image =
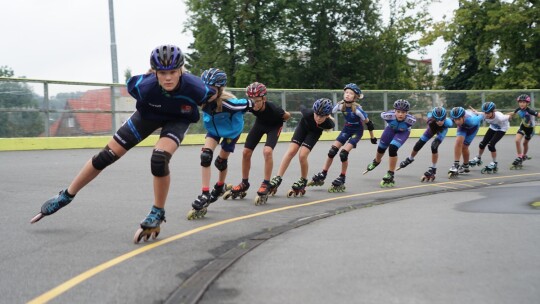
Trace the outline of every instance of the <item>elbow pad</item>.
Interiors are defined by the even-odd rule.
[[[372,121],[370,119],[370,121],[366,123],[367,128],[369,131],[373,131],[374,129],[374,125]]]

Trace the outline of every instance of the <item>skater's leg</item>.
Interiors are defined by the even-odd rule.
[[[517,133],[516,132],[515,141],[516,147],[516,151],[518,156],[522,155],[521,143],[523,138],[523,134]]]
[[[393,144],[392,143],[389,147],[389,171],[394,172],[395,172],[396,167],[398,159],[397,154],[399,147]]]
[[[349,143],[347,143],[343,148],[341,151],[340,156],[342,164],[341,169],[341,174],[346,175],[346,173],[348,169],[348,156],[350,152],[354,147]]]
[[[174,154],[178,147],[177,143],[173,140],[167,137],[161,137],[156,144],[152,157],[151,162],[153,178],[154,192],[154,205],[159,208],[164,208],[168,194],[170,185],[170,175],[168,171],[168,165],[170,157]],[[156,151],[162,151],[165,153],[159,153]]]
[[[284,155],[281,162],[277,175],[282,177],[286,171],[292,159],[296,154],[300,148],[300,145],[296,143],[292,142],[289,145],[288,149]]]
[[[269,146],[265,146],[263,149],[263,156],[265,161],[264,170],[264,179],[266,180],[270,180],[273,167],[273,153],[274,149],[273,148]]]
[[[218,179],[218,184],[223,184],[225,181],[227,175],[228,169],[228,158],[231,152],[226,151],[223,149],[221,149],[219,154],[217,158],[216,159],[215,165],[219,172]]]
[[[201,165],[202,187],[203,191],[208,191],[210,187],[211,171],[211,166],[213,157],[213,153],[218,143],[214,138],[210,137],[206,137],[204,147],[202,148],[201,159]]]
[[[523,141],[523,155],[527,155],[528,154],[529,146],[529,142],[530,140],[526,138]]]
[[[455,141],[454,152],[454,162],[458,162],[459,163],[461,159],[463,151],[463,145],[465,138],[464,136],[457,136]]]
[[[242,178],[245,179],[249,178],[249,174],[251,166],[251,160],[253,152],[253,150],[248,148],[244,148],[243,150],[242,159]]]
[[[301,174],[302,178],[307,179],[308,171],[309,170],[308,157],[311,151],[310,149],[304,146],[303,146],[300,148],[299,159],[301,170]]]

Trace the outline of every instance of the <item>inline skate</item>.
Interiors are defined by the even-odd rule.
[[[292,185],[292,189],[288,191],[287,196],[288,198],[293,197],[302,196],[306,193],[305,188],[307,185],[307,179],[306,179],[302,177],[299,180]]]
[[[67,189],[59,192],[59,194],[51,198],[44,203],[41,208],[41,211],[31,219],[30,223],[34,223],[40,220],[44,217],[52,214],[56,212],[67,205],[73,200],[74,196],[68,196]]]
[[[136,232],[133,240],[135,244],[139,243],[143,239],[147,242],[150,238],[156,239],[160,232],[160,225],[162,222],[166,222],[165,217],[165,211],[164,209],[153,206],[150,212],[144,220],[140,224],[140,228]]]
[[[449,169],[448,173],[448,177],[449,179],[456,178],[460,173],[460,168],[459,163],[454,163],[454,165]]]
[[[192,210],[188,212],[187,217],[188,220],[198,219],[203,218],[206,214],[207,213],[207,209],[210,203],[210,194],[208,193],[202,193],[192,204]]]
[[[263,182],[257,192],[257,197],[255,197],[255,205],[261,205],[266,204],[267,201],[269,196],[271,186],[269,183]]]
[[[421,182],[427,182],[434,181],[435,179],[436,172],[436,168],[433,167],[429,167],[427,171],[424,174],[421,179]]]
[[[216,183],[214,186],[214,187],[210,193],[210,203],[212,203],[218,200],[218,198],[224,195],[226,188],[225,184],[222,184],[221,186]]]
[[[468,173],[470,172],[470,169],[469,164],[464,164],[459,167],[459,174]]]
[[[382,188],[389,187],[394,187],[395,183],[394,178],[394,172],[390,171],[386,171],[388,172],[383,176],[381,183],[380,181],[380,185]]]
[[[524,154],[521,158],[522,158],[522,161],[524,161],[532,159],[533,158]]]
[[[280,176],[274,176],[271,180],[270,182],[269,195],[274,196],[276,193],[278,188],[282,182],[282,177]]]
[[[367,168],[366,169],[363,173],[363,175],[364,175],[370,171],[371,171],[377,167],[380,163],[381,162],[377,162],[375,159],[371,162],[373,163],[368,164]]]
[[[517,157],[514,161],[510,167],[510,170],[515,170],[522,169],[523,167],[523,159],[521,157]]]
[[[492,162],[488,165],[484,167],[481,171],[482,174],[488,174],[497,173],[498,169],[497,164],[497,162]]]
[[[481,166],[483,163],[481,159],[481,157],[477,156],[475,157],[471,160],[469,162],[470,167]]]
[[[345,175],[341,175],[335,179],[332,183],[331,187],[328,190],[328,192],[332,193],[339,192],[344,192],[346,187],[345,186],[345,179],[346,179]]]
[[[230,198],[234,199],[239,198],[244,199],[247,194],[247,190],[249,189],[250,185],[249,183],[246,184],[242,182],[236,186],[228,185],[227,190],[223,196],[223,199],[226,200]]]
[[[326,173],[322,172],[319,172],[313,176],[311,181],[308,182],[307,186],[323,186],[326,178]]]
[[[404,161],[401,162],[399,168],[396,169],[399,170],[406,167],[414,161],[414,159],[410,159],[408,156]]]

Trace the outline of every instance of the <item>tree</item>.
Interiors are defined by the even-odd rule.
[[[39,107],[35,94],[32,91],[25,83],[15,82],[0,82],[0,108],[7,111],[0,111],[0,137],[28,137],[40,135],[44,130],[44,116],[40,113],[33,110]],[[15,72],[7,66],[0,66],[0,77],[13,77]]]

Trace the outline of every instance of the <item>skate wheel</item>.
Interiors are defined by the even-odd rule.
[[[261,198],[262,197],[258,196],[256,198],[255,196],[254,202],[256,206],[260,204]]]
[[[41,212],[39,213],[31,219],[30,223],[32,224],[37,222],[43,218],[44,216]]]
[[[138,244],[144,236],[143,232],[145,231],[141,228],[138,228],[134,236],[134,238],[133,240],[135,244]]]
[[[287,193],[287,197],[290,198],[294,195],[296,196],[294,191],[293,190],[289,190]]]
[[[160,228],[158,227],[151,235],[152,239],[156,239],[160,233]]]
[[[231,194],[231,190],[227,190],[223,195],[223,199],[226,200],[231,197],[232,193]]]
[[[247,193],[246,192],[242,192],[240,195],[240,198],[244,199],[247,195]]]
[[[423,176],[421,178],[421,182],[424,182],[428,180],[427,177]]]
[[[481,172],[481,174],[484,174],[488,171],[486,169],[482,169]]]

